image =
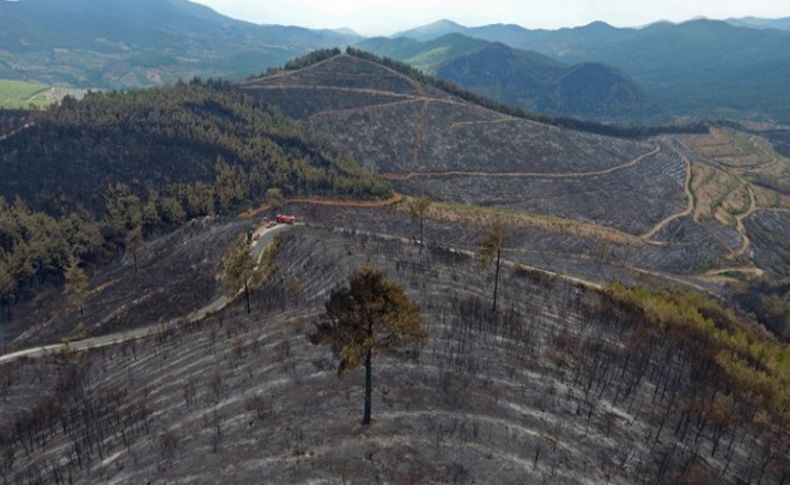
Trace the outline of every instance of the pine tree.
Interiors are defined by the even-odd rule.
[[[72,257],[66,270],[65,275],[65,293],[67,297],[69,306],[79,309],[80,315],[84,315],[84,308],[88,287],[88,280],[84,270],[79,266],[80,262],[78,258]]]
[[[5,305],[8,319],[10,322],[11,316],[11,301],[16,289],[16,279],[13,275],[11,265],[7,260],[4,253],[0,248],[0,304]]]
[[[222,159],[218,157],[215,166],[215,177],[214,190],[221,209],[226,212],[236,210],[243,201],[247,200],[249,191],[247,175],[241,167],[225,163]]]
[[[127,233],[125,240],[126,251],[133,256],[134,268],[136,274],[138,271],[138,261],[137,254],[143,243],[142,229],[141,225],[138,225]]]
[[[409,346],[424,345],[429,335],[422,325],[422,318],[419,305],[407,296],[402,286],[386,279],[382,271],[369,267],[365,267],[350,276],[349,286],[333,290],[326,304],[326,319],[316,325],[317,329],[309,338],[313,344],[327,343],[340,358],[338,376],[342,377],[345,372],[364,366],[366,371],[365,404],[362,424],[367,425],[371,423],[372,393],[372,356],[374,349],[378,352],[390,352]]]
[[[497,307],[498,290],[501,261],[501,256],[509,231],[507,225],[501,220],[497,219],[490,225],[479,244],[477,252],[477,257],[480,262],[487,265],[496,260],[496,263],[492,311],[496,313]]]
[[[223,272],[227,295],[232,298],[236,296],[243,288],[246,301],[246,308],[248,315],[251,311],[249,286],[255,274],[256,266],[248,239],[245,235],[241,235],[230,249],[225,258]]]
[[[409,200],[407,204],[408,211],[413,220],[419,223],[420,236],[419,245],[419,253],[422,254],[422,250],[425,243],[424,236],[424,227],[426,215],[430,207],[431,203],[430,199],[424,196],[420,196]]]
[[[273,216],[273,218],[284,205],[285,201],[284,195],[281,190],[277,188],[271,188],[266,191],[265,196],[265,200],[267,204],[271,207]]]
[[[162,221],[158,208],[159,200],[159,194],[155,191],[149,191],[148,199],[142,210],[142,222],[147,234],[149,234],[159,227]]]

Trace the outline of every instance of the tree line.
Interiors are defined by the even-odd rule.
[[[263,77],[275,74],[281,71],[291,71],[309,67],[313,65],[336,56],[341,55],[343,51],[339,48],[335,48],[331,49],[318,49],[299,57],[293,59],[287,62],[283,67],[279,68],[275,67],[269,68],[266,72],[259,75],[253,75],[247,79],[253,79],[257,77]]]

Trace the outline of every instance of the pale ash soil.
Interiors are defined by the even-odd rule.
[[[636,165],[609,173],[576,178],[572,177],[556,178],[545,176],[522,176],[514,175],[497,178],[481,176],[418,177],[408,180],[395,182],[396,187],[405,193],[427,194],[440,201],[455,202],[547,214],[573,219],[595,222],[633,234],[641,234],[647,232],[659,221],[683,210],[688,203],[683,191],[686,168],[682,160],[667,146],[663,151],[647,158]],[[636,200],[640,203],[623,203]]]
[[[717,384],[689,354],[653,339],[633,347],[635,322],[628,314],[606,307],[597,292],[508,266],[503,273],[500,317],[489,314],[491,274],[465,256],[439,249],[427,250],[421,262],[414,247],[396,241],[302,227],[284,236],[280,270],[254,297],[252,317],[238,304],[211,320],[149,339],[62,359],[19,362],[0,367],[2,472],[9,483],[344,483],[672,483],[778,483],[782,472],[782,459],[768,452],[772,444],[745,427],[729,428],[685,418],[678,397],[712,390]],[[420,353],[374,358],[374,425],[364,429],[358,424],[362,407],[362,373],[356,372],[338,381],[333,355],[324,347],[313,347],[306,339],[328,290],[365,262],[380,266],[420,301],[431,339]],[[260,408],[250,398],[260,396]]]
[[[761,209],[750,215],[744,222],[748,234],[751,240],[751,251],[756,264],[767,271],[771,276],[778,277],[790,276],[790,238],[788,234],[790,226],[790,210],[770,209]]]
[[[292,99],[299,105],[314,104],[317,108],[307,117],[312,125],[328,133],[348,146],[362,163],[383,172],[463,170],[557,172],[592,171],[619,165],[653,149],[650,143],[631,141],[577,132],[530,121],[515,119],[453,97],[443,92],[421,84],[375,63],[342,55],[300,70],[252,80],[241,84],[244,89],[288,111]],[[383,103],[370,96],[391,96]]]

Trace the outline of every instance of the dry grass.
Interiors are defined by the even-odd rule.
[[[748,183],[736,176],[711,166],[698,163],[692,163],[693,178],[691,184],[691,190],[694,195],[695,203],[694,220],[698,221],[702,219],[713,218],[726,225],[736,226],[735,216],[744,213],[749,209],[750,199],[748,191]]]
[[[779,208],[790,209],[790,196],[785,195],[773,190],[754,184],[753,189],[759,207],[774,208]]]
[[[286,204],[303,204],[342,207],[369,208],[382,208],[396,204],[403,200],[403,195],[394,192],[392,196],[388,199],[368,200],[344,199],[333,199],[318,197],[299,197],[286,199]],[[239,217],[246,219],[254,218],[271,210],[270,204],[264,204],[256,208],[247,209],[239,214]]]
[[[776,152],[770,142],[764,138],[730,130],[714,129],[710,134],[689,136],[683,138],[683,142],[691,149],[700,155],[708,158],[728,169],[732,169],[732,173],[742,177],[763,188],[762,193],[758,198],[758,205],[765,207],[788,207],[789,202],[783,201],[780,195],[778,203],[775,195],[766,191],[778,191],[785,192],[790,186],[790,161]]]
[[[427,217],[434,220],[449,222],[459,222],[483,225],[496,218],[504,219],[512,226],[538,228],[556,234],[563,234],[600,240],[615,244],[626,246],[636,246],[644,244],[644,240],[637,236],[624,232],[598,225],[565,218],[535,214],[522,211],[514,211],[470,205],[445,203],[433,203],[428,210]],[[399,208],[405,211],[405,205],[401,204]]]
[[[726,166],[736,168],[749,168],[773,162],[776,157],[772,154],[772,150],[767,141],[741,133],[729,130],[713,129],[709,134],[688,136],[683,140],[687,145],[700,155],[713,159]]]

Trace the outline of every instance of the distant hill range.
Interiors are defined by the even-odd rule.
[[[358,47],[381,55],[403,61],[447,81],[453,82],[473,91],[506,103],[518,105],[530,110],[557,115],[603,120],[622,120],[642,119],[659,114],[658,106],[647,97],[637,83],[626,74],[610,66],[599,63],[583,63],[575,65],[566,65],[540,53],[512,48],[500,42],[490,42],[457,34],[447,34],[436,39],[423,42],[405,37],[368,39],[359,43]]]
[[[787,81],[790,77],[790,32],[764,27],[771,24],[776,26],[787,25],[787,20],[763,21],[755,19],[741,19],[738,26],[727,22],[701,19],[678,24],[658,23],[639,29],[614,27],[602,22],[596,22],[582,27],[553,30],[531,30],[515,25],[496,24],[477,27],[468,27],[446,20],[401,33],[396,35],[424,42],[455,33],[492,42],[500,42],[514,48],[536,51],[566,63],[601,62],[616,67],[635,79],[649,96],[677,115],[701,115],[711,117],[744,117],[757,112],[781,121],[790,121],[790,98],[787,94]]]
[[[77,87],[104,88],[139,87],[170,83],[180,78],[219,76],[235,79],[276,66],[316,48],[348,44],[361,38],[352,32],[329,30],[311,30],[298,27],[262,26],[229,18],[201,5],[184,0],[22,0],[0,3],[0,78],[33,80],[49,84],[66,84]]]
[[[746,27],[761,29],[775,29],[779,30],[790,31],[790,17],[775,19],[771,19],[751,17],[746,17],[742,18],[735,18],[727,19],[727,22],[732,25]]]
[[[347,29],[317,30],[289,26],[259,25],[226,17],[207,7],[185,0],[0,0],[0,79],[20,80],[70,88],[126,89],[174,83],[178,79],[221,77],[235,81],[263,72],[316,49],[353,45],[397,59],[491,97],[551,114],[608,120],[650,121],[655,118],[658,105],[667,117],[746,118],[790,122],[790,96],[786,95],[790,69],[790,20],[746,18],[725,21],[697,20],[680,24],[658,23],[642,28],[616,28],[599,21],[583,27],[533,31],[516,25],[495,24],[471,28],[446,20],[401,33],[395,38],[366,39]]]

